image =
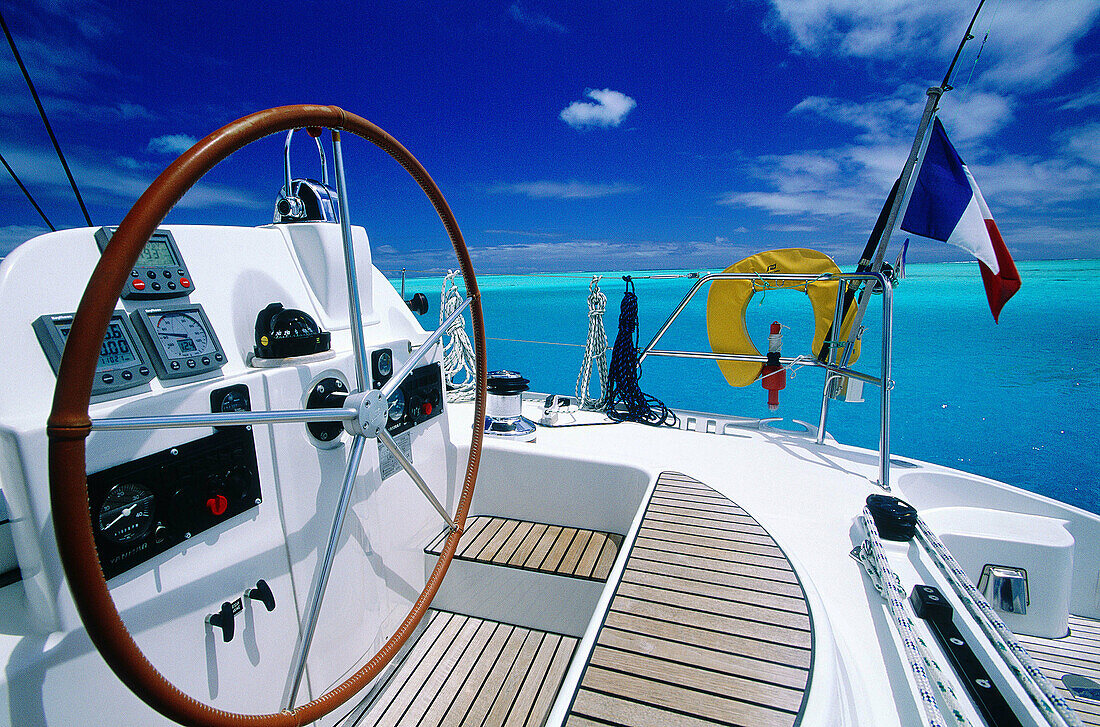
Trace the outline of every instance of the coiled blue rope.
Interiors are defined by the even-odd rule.
[[[676,426],[679,418],[660,401],[642,392],[638,384],[638,304],[632,280],[626,276],[627,288],[621,303],[618,332],[613,348],[608,380],[607,417],[617,421],[629,421],[655,426]]]

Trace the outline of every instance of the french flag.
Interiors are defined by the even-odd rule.
[[[991,310],[996,322],[1004,305],[1020,288],[1020,277],[989,210],[971,174],[949,141],[942,125],[937,117],[934,122],[922,164],[900,228],[917,235],[949,243],[966,250],[978,260]]]

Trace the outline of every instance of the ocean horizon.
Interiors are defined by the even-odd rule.
[[[911,263],[894,293],[891,453],[984,475],[1100,514],[1100,466],[1093,455],[1100,416],[1100,323],[1093,311],[1100,309],[1100,290],[1093,284],[1100,272],[1100,259],[1017,261],[1023,285],[995,325],[986,301],[979,271],[975,262]],[[632,275],[639,305],[639,347],[645,345],[695,282],[692,278],[650,279],[646,275],[718,272],[714,269],[478,275],[485,313],[489,368],[521,371],[536,392],[574,394],[588,330],[587,297],[592,276],[597,274],[608,303],[604,321],[610,351],[616,336],[625,275]],[[765,391],[758,385],[737,389],[728,386],[714,361],[648,357],[638,379],[642,390],[676,408],[750,417],[779,416],[817,425],[824,374],[808,367],[790,372],[778,412],[768,412]],[[814,324],[808,299],[798,291],[772,291],[754,296],[746,315],[748,329],[759,350],[766,350],[768,325],[776,319],[784,326],[784,356],[809,353]],[[833,402],[827,429],[841,443],[878,449],[878,388],[867,385],[863,403]],[[704,287],[661,341],[662,349],[709,351],[705,325],[706,291]],[[860,370],[877,375],[881,348],[881,303],[876,296],[868,310]],[[406,278],[406,295],[424,292],[432,307],[421,323],[430,330],[437,324],[441,276]]]

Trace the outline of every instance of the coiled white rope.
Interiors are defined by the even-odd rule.
[[[926,723],[930,727],[946,727],[946,720],[937,702],[937,695],[944,706],[953,725],[971,725],[962,711],[957,697],[951,684],[926,643],[914,632],[914,624],[905,609],[907,600],[899,578],[889,566],[878,531],[870,512],[865,506],[860,519],[868,535],[862,544],[852,553],[866,570],[872,583],[886,602],[890,613],[902,641],[911,672],[918,689]]]
[[[606,406],[608,371],[607,353],[608,343],[603,321],[603,317],[606,310],[606,295],[602,293],[599,287],[600,276],[593,276],[588,297],[588,307],[589,325],[584,357],[576,384],[575,393],[581,408],[592,410],[603,410]],[[599,393],[599,397],[591,397],[590,392],[589,381],[591,377],[593,361],[597,363]]]
[[[1057,692],[976,587],[939,538],[918,517],[917,524],[917,539],[929,552],[960,598],[974,616],[1006,664],[1019,681],[1049,724],[1055,726],[1081,727],[1080,718]]]
[[[452,402],[470,401],[474,398],[476,388],[474,352],[466,327],[466,318],[464,314],[457,318],[446,331],[442,339],[444,350],[443,364],[448,400]],[[465,297],[459,290],[455,279],[461,272],[452,269],[445,277],[442,285],[439,310],[440,310],[440,325],[465,302]]]

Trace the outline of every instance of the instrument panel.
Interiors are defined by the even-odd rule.
[[[140,308],[131,313],[131,318],[142,339],[152,354],[152,362],[160,379],[177,379],[220,369],[226,362],[225,353],[205,313],[200,304],[189,304],[180,307],[164,308]]]
[[[183,258],[170,231],[158,228],[146,243],[130,273],[130,278],[121,295],[122,300],[155,300],[189,296],[195,287]],[[104,251],[117,227],[101,227],[94,235],[100,251]]]
[[[262,499],[253,432],[249,426],[218,427],[211,435],[88,475],[89,506],[97,550],[105,577],[112,578],[195,536],[259,505]],[[214,411],[250,409],[248,389],[244,384],[212,391],[211,402]]]
[[[227,363],[226,355],[201,305],[184,301],[157,307],[138,307],[131,312],[115,311],[110,320],[100,352],[91,394],[94,398],[117,394],[132,389],[148,389],[147,384],[155,377],[167,381],[195,376],[218,370]],[[130,281],[121,294],[121,300],[152,301],[187,296],[194,288],[186,263],[170,231],[158,228],[145,244],[130,274]],[[56,375],[75,313],[59,313],[40,316],[32,325],[45,354]],[[116,228],[104,227],[95,232],[95,240],[101,251],[106,248]]]
[[[111,318],[100,350],[92,392],[93,396],[111,393],[145,385],[153,378],[150,358],[124,312],[116,311]],[[33,322],[32,326],[55,373],[57,373],[65,343],[72,325],[74,314],[42,315]]]

